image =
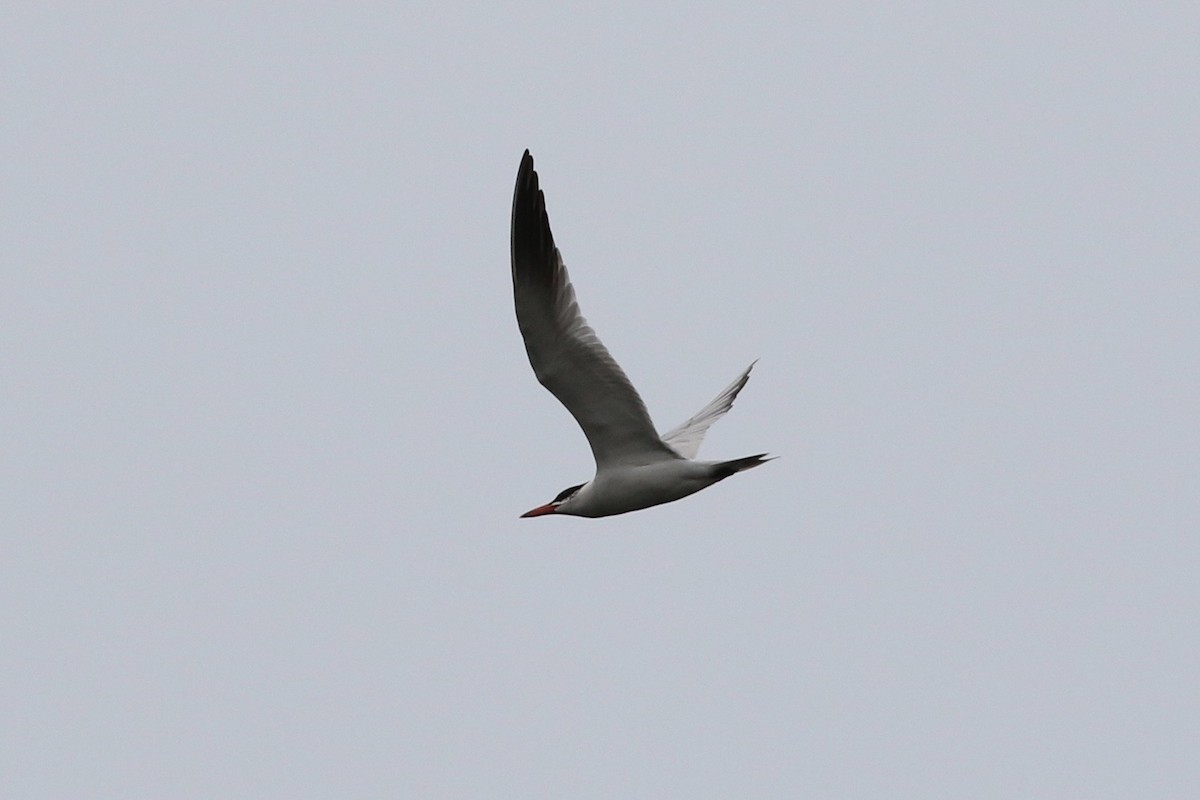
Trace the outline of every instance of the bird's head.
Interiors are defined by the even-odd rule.
[[[540,506],[522,514],[522,518],[539,516],[556,513],[569,513],[570,503],[576,496],[584,484],[569,487],[558,494],[553,501],[545,505]]]

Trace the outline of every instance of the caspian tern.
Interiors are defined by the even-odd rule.
[[[727,412],[748,379],[753,363],[712,401],[690,419],[661,437],[657,434],[642,399],[580,312],[572,285],[552,235],[544,199],[530,152],[525,150],[516,180],[512,213],[511,256],[516,316],[536,378],[573,414],[591,445],[597,470],[592,481],[563,490],[551,502],[528,511],[523,517],[561,514],[590,517],[615,515],[681,499],[728,477],[771,460],[765,453],[727,461],[694,461],[707,428]]]

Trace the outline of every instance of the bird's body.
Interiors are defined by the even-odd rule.
[[[580,313],[574,291],[553,239],[532,158],[527,150],[521,162],[514,193],[512,224],[512,271],[516,316],[536,378],[563,403],[580,424],[592,448],[598,469],[592,481],[564,490],[555,500],[522,516],[538,516],[554,513],[588,517],[615,515],[677,500],[767,460],[764,454],[728,461],[694,461],[694,457],[707,428],[728,410],[748,378],[751,367],[691,419],[661,437],[656,432],[640,396]]]
[[[581,486],[565,511],[555,506],[556,513],[572,513],[580,516],[597,517],[620,514],[680,499],[704,488],[719,480],[711,464],[679,458],[666,459],[643,465],[634,465],[598,470],[593,480]]]

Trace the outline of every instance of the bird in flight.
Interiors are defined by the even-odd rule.
[[[681,499],[728,477],[771,460],[765,453],[726,461],[699,461],[694,459],[707,429],[728,411],[748,379],[753,363],[712,401],[683,424],[660,436],[656,431],[641,397],[581,314],[572,285],[552,235],[543,194],[530,152],[525,150],[517,176],[512,210],[511,259],[516,316],[531,365],[538,381],[554,395],[578,421],[593,451],[597,471],[591,481],[565,489],[550,502],[526,512],[523,517],[559,514],[592,517],[616,515]]]

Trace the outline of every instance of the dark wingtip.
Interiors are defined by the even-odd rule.
[[[530,151],[526,149],[522,158],[516,181],[513,199],[511,231],[511,248],[514,271],[519,261],[527,261],[535,264],[554,265],[554,245],[545,208],[545,200],[539,184],[539,180]]]
[[[518,182],[520,182],[530,174],[534,172],[534,161],[529,149],[525,149],[520,164],[518,174]]]
[[[524,194],[536,194],[538,188],[538,178],[534,166],[534,161],[528,149],[526,149],[521,160],[516,181],[516,188],[514,200]]]

